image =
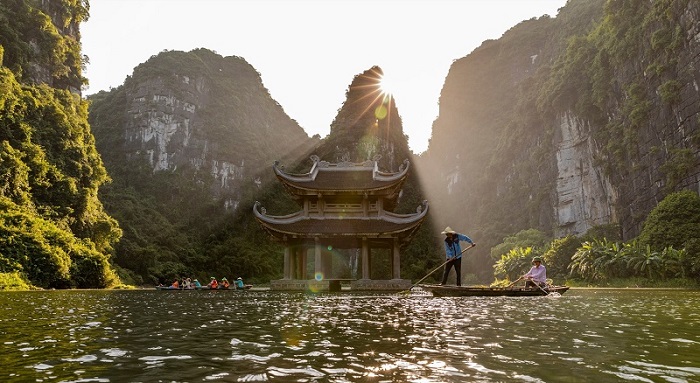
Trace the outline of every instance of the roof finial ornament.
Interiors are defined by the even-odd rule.
[[[382,157],[382,155],[380,154],[375,154],[372,159],[373,161],[378,162]]]
[[[416,210],[417,213],[421,213],[423,210],[423,209],[427,207],[428,202],[427,200],[423,200],[421,205],[418,206]]]
[[[403,172],[409,165],[409,161],[408,159],[404,159],[403,163],[399,166],[399,172]]]
[[[341,157],[341,161],[335,165],[338,167],[341,168],[351,167],[355,165],[351,162],[350,161],[350,154],[346,152]]]
[[[260,202],[259,201],[255,201],[254,206],[254,210],[257,208],[260,212],[263,215],[267,215],[266,210],[266,208],[262,207]]]
[[[310,158],[312,162],[317,163],[321,160],[320,159],[317,154],[316,156],[315,154],[313,155],[311,155]]]

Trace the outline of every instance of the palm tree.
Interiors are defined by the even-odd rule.
[[[673,278],[685,278],[687,275],[684,263],[686,253],[685,249],[677,250],[670,246],[664,248],[661,253],[663,276]]]
[[[638,246],[636,241],[632,242],[635,251],[631,251],[627,259],[627,264],[635,274],[646,277],[651,280],[661,275],[662,265],[663,267],[662,259],[659,252],[652,250],[649,244],[643,247]]]
[[[603,278],[611,275],[609,268],[617,263],[616,255],[620,252],[618,243],[609,243],[607,239],[600,240],[595,239],[592,241],[585,241],[572,257],[572,261],[569,267],[571,275],[577,275],[586,280],[594,280]]]

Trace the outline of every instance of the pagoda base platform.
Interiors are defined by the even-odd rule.
[[[321,292],[358,291],[402,291],[411,287],[411,281],[403,279],[379,280],[361,279],[357,280],[347,279],[304,280],[290,279],[271,280],[271,290],[278,291],[298,291]]]

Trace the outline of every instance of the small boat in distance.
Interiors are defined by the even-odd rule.
[[[217,288],[213,289],[211,287],[207,286],[196,287],[197,290],[246,290],[251,288],[254,286],[247,284],[249,285],[244,285],[244,288],[240,288],[233,285],[231,285],[228,287],[224,287],[220,284]]]
[[[254,286],[249,284],[245,285],[243,289],[234,287],[233,285],[227,288],[225,288],[222,286],[213,289],[208,286],[195,287],[189,288],[176,288],[169,286],[155,286],[156,290],[179,291],[203,290],[213,290],[217,291],[222,290],[233,290],[231,291],[240,290],[246,290],[250,289]]]
[[[425,290],[430,292],[435,296],[441,297],[450,296],[544,296],[554,293],[563,294],[570,289],[568,286],[548,286],[544,288],[528,287],[495,287],[473,286],[436,285],[431,284],[420,284],[418,286]]]

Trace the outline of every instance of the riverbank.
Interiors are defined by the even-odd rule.
[[[24,291],[32,290],[37,289],[26,282],[19,272],[15,271],[10,273],[0,273],[0,290],[11,291]]]
[[[697,280],[680,278],[665,280],[651,280],[639,278],[633,278],[629,279],[615,279],[595,282],[575,280],[567,280],[562,284],[575,289],[700,289],[700,284]],[[43,290],[42,288],[30,285],[24,280],[19,272],[11,273],[0,273],[0,291],[20,291]],[[152,290],[156,286],[135,286],[123,284],[116,286],[105,289],[106,290]],[[255,285],[251,290],[270,290],[270,286],[266,284]]]

